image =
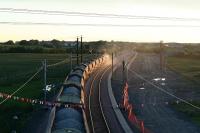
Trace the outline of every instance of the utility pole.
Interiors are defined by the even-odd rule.
[[[163,49],[164,57],[164,71],[166,74],[167,70],[167,53],[166,49],[167,45],[164,45]]]
[[[46,83],[47,85],[46,78],[46,68],[47,70],[46,65],[46,58],[43,63],[44,75],[44,100],[46,103]]]
[[[160,41],[160,69],[162,73],[163,70],[163,41]]]
[[[77,59],[77,66],[79,63],[79,52],[78,54],[79,41],[78,36],[77,38],[76,47]]]
[[[72,53],[70,53],[70,70],[72,70]]]
[[[113,75],[113,52],[112,54],[112,77]]]
[[[81,37],[81,63],[83,63],[83,47],[82,36]]]

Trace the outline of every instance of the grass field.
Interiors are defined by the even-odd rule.
[[[52,64],[63,60],[67,58],[67,54],[0,54],[0,92],[11,93],[15,90],[27,80],[30,76],[36,72],[38,68],[42,65],[42,61],[47,58],[47,64]],[[20,132],[24,126],[27,120],[30,119],[31,115],[30,114],[35,110],[39,108],[38,106],[34,106],[29,104],[16,102],[16,101],[9,100],[1,105],[0,106],[0,132],[3,133],[11,132],[11,131],[14,127],[12,116],[16,115],[20,118],[17,122],[17,131]],[[28,85],[14,95],[18,96],[30,98],[34,98],[43,99],[43,90],[42,92],[43,84],[43,72],[40,72]],[[58,83],[62,83],[67,75],[70,69],[70,65],[69,62],[64,64],[47,69],[47,84]],[[3,100],[1,99],[0,99],[1,102]]]
[[[169,67],[180,73],[180,74],[184,76],[184,77],[196,82],[197,84],[200,80],[200,60],[197,58],[191,58],[175,57],[168,57],[168,60],[167,60]]]
[[[172,105],[176,110],[185,114],[194,122],[199,125],[200,125],[200,111],[198,109],[194,109],[194,108],[186,104],[182,103],[178,104],[172,104]],[[193,104],[200,107],[200,102],[193,102]]]
[[[183,78],[187,79],[188,82],[191,82],[200,86],[200,60],[198,58],[194,58],[188,57],[190,58],[182,57],[168,57],[167,61],[168,63],[168,67],[173,70],[177,72],[183,76]],[[177,110],[181,112],[186,114],[187,115],[195,122],[200,125],[200,114],[199,110],[194,109],[194,108],[183,103],[179,104],[174,104],[173,107]],[[200,106],[200,101],[193,101],[192,103],[195,105]]]

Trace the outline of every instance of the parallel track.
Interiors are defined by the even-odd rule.
[[[101,96],[100,85],[103,77],[106,72],[110,67],[106,68],[105,66],[104,68],[98,71],[93,79],[90,87],[89,102],[89,110],[91,123],[92,131],[94,133],[110,133],[110,129],[106,120],[103,110],[101,100]],[[99,80],[98,85],[99,86],[95,86],[94,82],[97,80]],[[99,90],[94,90],[97,89]]]

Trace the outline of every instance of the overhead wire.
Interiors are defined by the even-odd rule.
[[[61,61],[56,63],[47,65],[47,68],[56,66],[69,62],[68,59],[65,59]]]
[[[164,20],[181,21],[200,21],[200,18],[193,18],[175,17],[169,17],[153,16],[129,15],[121,14],[117,14],[107,13],[109,14],[103,13],[98,13],[78,12],[63,11],[49,10],[40,10],[26,9],[8,8],[0,8],[0,12],[17,13],[35,14],[53,15],[57,15],[74,16],[91,17],[115,18],[130,19],[142,19],[159,20]]]
[[[0,24],[18,25],[42,25],[57,26],[84,26],[99,27],[168,27],[166,28],[173,27],[182,28],[180,27],[189,28],[199,28],[200,26],[200,25],[150,25],[146,24],[148,25],[138,24],[133,25],[125,24],[108,24],[92,23],[53,23],[37,22],[17,22],[1,21]]]
[[[37,71],[37,72],[32,75],[28,80],[17,89],[12,93],[9,95],[12,96],[15,94],[27,85],[35,76],[41,72],[42,68],[41,66]],[[9,98],[8,96],[7,98],[1,101],[0,104],[0,105],[7,101]]]
[[[134,15],[114,14],[97,13],[79,12],[62,11],[50,10],[37,10],[29,9],[5,8],[0,8],[0,12],[15,13],[35,14],[52,15],[56,15],[75,16],[88,17],[113,18],[132,19],[140,19],[157,20],[184,21],[200,21],[200,18],[191,18],[175,17],[171,17],[151,16],[144,16]],[[19,25],[41,25],[60,26],[82,26],[101,27],[173,27],[177,28],[181,27],[190,28],[196,28],[200,27],[200,25],[182,25],[184,24],[179,25],[175,24],[177,25],[171,24],[172,25],[166,24],[150,24],[152,25],[146,24],[118,24],[106,23],[108,24],[100,23],[65,23],[39,22],[31,22],[9,21],[1,21],[0,24]]]

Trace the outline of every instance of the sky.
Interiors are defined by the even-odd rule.
[[[185,18],[194,18],[199,19],[198,21],[191,20],[189,21],[182,21],[178,20],[174,21],[168,20],[158,20],[136,19],[113,18],[97,17],[74,16],[60,15],[35,14],[3,12],[0,9],[0,22],[21,22],[44,23],[60,23],[83,24],[101,24],[124,25],[185,25],[200,26],[200,2],[199,0],[0,0],[0,8],[11,8],[20,9],[41,10],[58,11],[75,12],[90,13],[113,14],[129,15],[142,16],[151,16]],[[106,26],[100,26],[54,25],[22,25],[4,24],[0,23],[0,41],[12,40],[16,41],[24,39],[28,40],[32,39],[45,40],[59,39],[60,40],[75,40],[77,36],[82,35],[84,40],[87,41],[103,40],[112,41],[110,40],[119,41],[149,42],[159,42],[161,39],[165,42],[189,42],[193,43],[200,42],[200,27],[150,27],[146,26],[134,27]]]

